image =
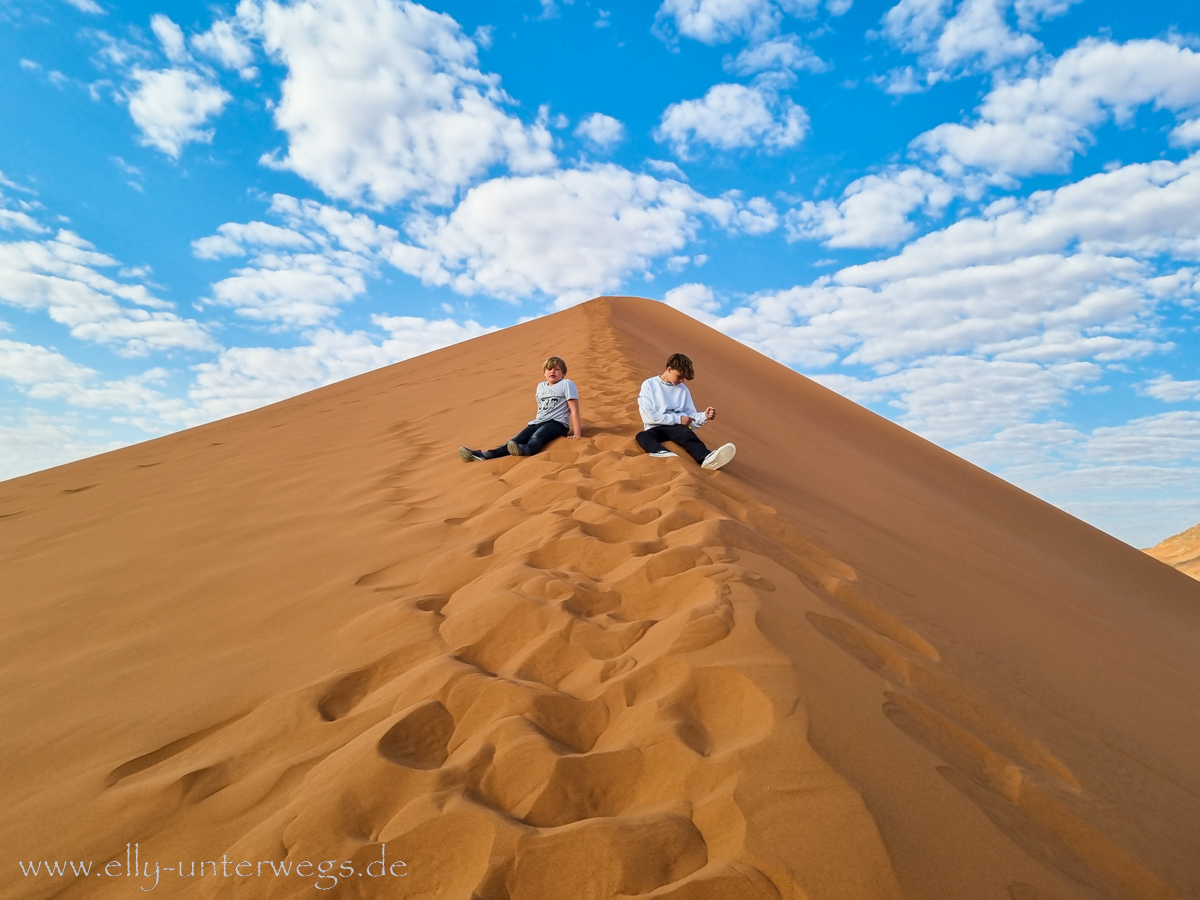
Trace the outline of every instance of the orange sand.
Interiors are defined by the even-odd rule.
[[[633,298],[607,298],[346,381],[255,412],[0,484],[0,794],[4,897],[134,897],[145,879],[21,877],[18,859],[124,860],[127,841],[149,860],[374,860],[405,860],[404,878],[344,878],[328,896],[520,900],[650,897],[677,900],[929,898],[1032,900],[1200,897],[1200,584],[661,304]],[[739,456],[721,473],[643,455],[635,446],[637,385],[677,349],[697,361],[696,400],[721,412],[701,433],[710,446],[735,439]],[[463,465],[455,447],[498,444],[528,418],[542,358],[561,353],[582,393],[585,440],[561,440],[537,457]],[[313,897],[313,878],[179,878],[166,873],[155,891],[163,896]]]
[[[1153,548],[1149,548],[1145,552],[1165,563],[1194,578],[1200,578],[1200,524],[1178,534],[1165,539]]]

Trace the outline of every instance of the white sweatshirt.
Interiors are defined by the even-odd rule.
[[[643,382],[639,393],[638,404],[643,424],[647,429],[656,425],[666,425],[681,424],[681,417],[685,415],[692,418],[692,426],[701,427],[707,418],[705,413],[696,409],[689,390],[684,382],[674,385],[664,382],[660,376],[654,376]]]

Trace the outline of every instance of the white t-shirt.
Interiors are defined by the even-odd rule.
[[[527,424],[538,424],[550,421],[557,421],[570,428],[571,424],[568,400],[578,400],[578,391],[573,381],[564,378],[552,385],[549,381],[540,382],[536,390],[538,410],[535,418]]]

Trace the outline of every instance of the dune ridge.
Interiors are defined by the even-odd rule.
[[[4,783],[8,835],[24,854],[118,857],[133,839],[165,859],[351,859],[362,869],[386,847],[409,871],[385,886],[351,877],[336,885],[337,896],[479,898],[695,898],[1080,897],[1183,898],[1198,885],[1196,770],[1172,744],[1197,729],[1196,670],[1175,655],[1195,646],[1198,592],[1168,569],[1150,610],[1133,607],[1146,634],[1113,639],[1107,596],[1077,582],[1065,610],[1038,594],[1036,622],[1005,606],[1007,632],[983,641],[968,626],[988,614],[987,595],[1016,596],[986,534],[955,525],[989,510],[1059,532],[1066,523],[965,465],[933,454],[933,469],[977,487],[958,516],[913,514],[914,499],[936,508],[939,491],[914,481],[934,450],[678,314],[647,301],[611,297],[223,423],[6,484],[0,505],[14,520],[91,497],[92,513],[58,513],[26,541],[0,531],[40,631],[8,622],[6,648],[20,631],[51,664],[37,672],[17,654],[5,684],[28,683],[31,744]],[[679,345],[698,348],[697,400],[715,394],[723,413],[704,437],[739,440],[739,458],[727,472],[705,473],[686,460],[650,460],[634,446],[636,385]],[[463,466],[453,446],[521,421],[531,383],[527,371],[452,396],[453,385],[498,370],[554,339],[584,394],[585,441],[559,441],[535,458]],[[1102,684],[1097,651],[1128,656],[1140,639],[1159,641],[1161,658],[1134,670],[1185,712],[1170,735],[1124,735],[1089,710],[1088,701],[1143,702],[1142,716],[1161,715],[1142,684]],[[85,573],[46,567],[108,529],[125,534],[85,567],[92,582],[108,586],[104,609],[118,616],[143,595],[150,615],[63,636],[63,614],[84,615],[96,595],[65,596]],[[1053,680],[1032,666],[1016,678],[1005,668],[1048,635],[1064,637],[1053,616],[1072,622],[1082,678]],[[294,896],[312,890],[311,881],[254,877],[163,881],[157,890],[199,896]],[[162,480],[126,527],[107,514],[132,502],[102,495],[118,467],[127,481],[218,452],[229,441],[239,452]],[[791,456],[761,433],[753,402],[775,407],[798,391],[805,446],[789,431]],[[12,896],[121,896],[129,883],[26,881]],[[1042,541],[1023,557],[1052,594],[1075,575],[1064,550],[1045,564]],[[47,705],[80,689],[92,653],[98,670],[121,669],[82,710]],[[979,591],[979,610],[964,610],[942,556],[957,558]],[[1075,522],[1076,553],[1112,555],[1112,546]],[[155,587],[144,571],[167,552],[179,560]],[[214,573],[190,592],[177,581],[198,564]],[[228,621],[189,620],[181,596]],[[853,491],[872,492],[874,506],[828,504]],[[246,625],[297,620],[285,636]],[[139,722],[138,697],[164,711]],[[204,513],[192,530],[170,532],[181,520]],[[1084,578],[1123,584],[1106,570]],[[849,454],[877,454],[875,468]]]

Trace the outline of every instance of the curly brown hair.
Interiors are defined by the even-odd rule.
[[[675,370],[679,372],[684,380],[691,380],[695,378],[694,367],[692,361],[689,357],[681,353],[675,353],[670,356],[666,363],[666,368]]]

